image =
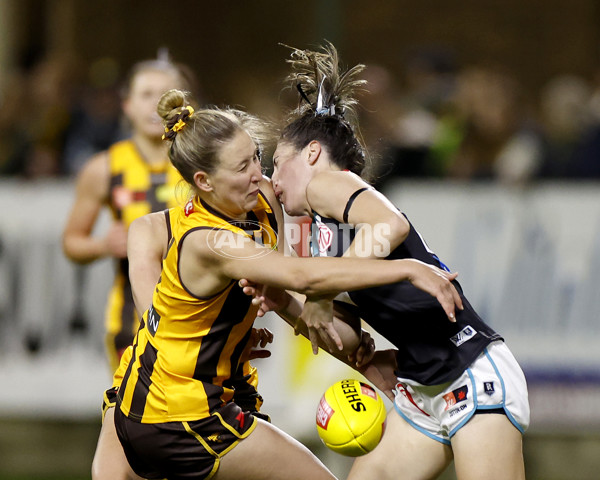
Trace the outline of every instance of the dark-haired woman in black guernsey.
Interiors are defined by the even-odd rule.
[[[453,280],[461,295],[464,308],[457,311],[454,323],[435,300],[406,281],[352,292],[341,297],[359,316],[397,348],[375,356],[379,362],[389,356],[388,394],[393,397],[395,412],[390,412],[382,441],[374,451],[356,460],[349,477],[356,480],[367,478],[390,479],[434,479],[454,460],[458,479],[523,479],[522,435],[529,423],[529,408],[526,382],[521,369],[501,337],[482,320],[463,295],[459,283]],[[300,105],[283,131],[273,158],[274,168],[272,179],[276,195],[289,215],[313,217],[311,254],[319,256],[382,258],[382,264],[393,259],[414,259],[445,269],[444,265],[430,249],[406,217],[383,195],[372,188],[360,176],[365,165],[364,150],[355,132],[353,92],[364,83],[356,77],[364,67],[360,64],[347,71],[340,71],[336,49],[329,43],[320,52],[293,50],[291,57],[292,72],[288,78],[301,95]],[[330,334],[330,343],[338,340],[331,328],[331,317],[319,314],[319,308],[327,313],[327,299],[319,298],[306,303],[303,315],[313,333],[312,338]]]

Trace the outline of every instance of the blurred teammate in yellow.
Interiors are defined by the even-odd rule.
[[[172,88],[190,88],[186,71],[166,59],[143,61],[134,65],[124,88],[122,106],[123,112],[131,127],[131,136],[127,139],[116,143],[107,150],[94,155],[82,169],[77,180],[75,199],[63,235],[63,249],[67,257],[77,263],[86,264],[105,257],[115,258],[115,278],[106,310],[106,343],[111,372],[117,368],[121,354],[132,341],[139,322],[134,306],[128,275],[128,265],[126,255],[127,229],[133,220],[148,213],[172,207],[177,204],[176,187],[181,177],[174,167],[169,162],[166,143],[162,141],[164,127],[156,112],[156,106],[162,94]],[[112,215],[112,222],[106,234],[101,237],[92,234],[100,212],[104,207],[108,207]]]

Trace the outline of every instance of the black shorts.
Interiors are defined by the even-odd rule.
[[[112,387],[104,392],[102,405],[101,409],[102,413],[102,422],[108,409],[116,406],[117,402],[117,395],[118,387]]]
[[[229,403],[213,412],[211,416],[197,421],[150,424],[137,422],[125,416],[117,406],[115,410],[115,424],[118,436],[130,465],[136,474],[146,479],[190,479],[199,480],[211,478],[217,471],[221,457],[235,447],[240,440],[248,436],[256,426],[257,420],[250,412],[243,412],[236,403]]]

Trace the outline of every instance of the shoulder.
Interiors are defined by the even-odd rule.
[[[322,215],[341,221],[346,204],[353,193],[362,188],[370,188],[369,184],[356,174],[346,171],[325,171],[319,173],[312,178],[307,187],[306,193],[308,202],[312,209]]]
[[[103,196],[108,195],[110,173],[109,164],[109,157],[107,151],[103,151],[91,157],[82,168],[77,177],[77,183],[79,187],[102,195]]]
[[[167,233],[167,226],[166,217],[164,211],[160,211],[144,215],[133,220],[129,228],[146,234],[150,236],[159,236]]]
[[[145,251],[156,252],[158,257],[159,252],[161,257],[166,254],[168,238],[167,229],[164,212],[154,212],[137,218],[133,220],[128,229],[128,245],[135,247],[132,251],[136,252]]]
[[[264,176],[259,185],[260,190],[266,201],[267,201],[273,212],[280,227],[283,222],[283,211],[281,206],[274,192],[273,186],[270,178]]]
[[[85,164],[81,169],[80,176],[101,175],[108,175],[109,167],[109,156],[108,151],[102,151],[92,156]]]
[[[263,176],[263,177],[259,184],[260,191],[265,198],[269,204],[274,205],[272,204],[278,203],[273,188],[270,177]]]

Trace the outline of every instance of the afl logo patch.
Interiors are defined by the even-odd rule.
[[[189,200],[186,204],[184,208],[184,212],[187,218],[190,214],[194,212],[194,209],[193,200]]]

